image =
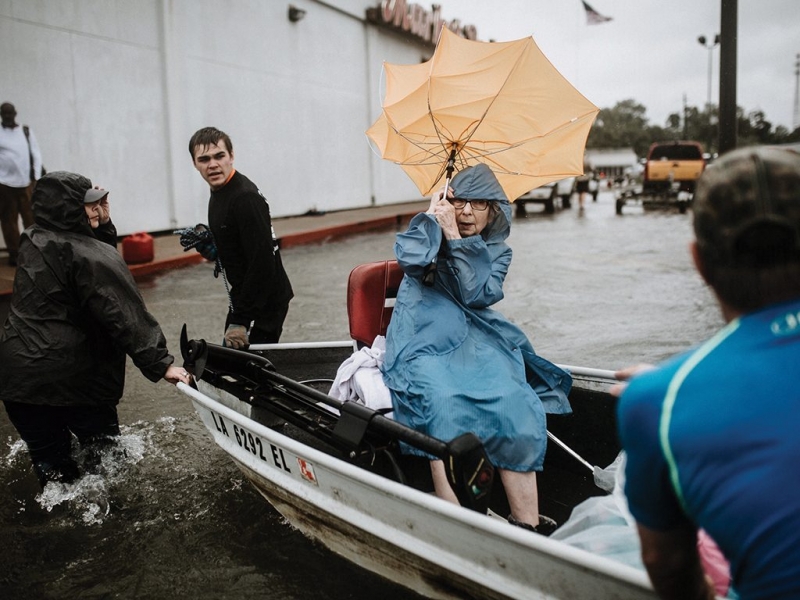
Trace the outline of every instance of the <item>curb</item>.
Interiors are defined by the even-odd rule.
[[[400,214],[355,222],[342,225],[325,227],[292,234],[285,235],[279,238],[279,245],[281,249],[302,245],[321,242],[398,225],[414,216],[416,212]]]
[[[280,237],[278,241],[280,248],[284,249],[307,244],[324,242],[352,235],[401,225],[405,221],[413,217],[419,211],[413,211],[370,219],[365,219],[345,224],[328,226],[285,235]],[[206,261],[201,255],[195,252],[185,254],[148,262],[128,265],[130,271],[135,279],[150,276],[168,270],[201,263]],[[0,290],[0,298],[6,298],[12,296],[12,290]]]
[[[135,279],[141,277],[147,276],[168,270],[200,263],[206,260],[197,252],[190,254],[188,253],[184,256],[179,256],[167,259],[150,261],[151,262],[136,264],[129,264],[128,267]]]

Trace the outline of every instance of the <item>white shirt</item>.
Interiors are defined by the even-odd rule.
[[[11,128],[0,127],[0,183],[13,188],[26,188],[30,182],[30,158],[28,142],[21,125]],[[33,157],[35,178],[41,177],[42,162],[39,147],[32,130],[29,130],[30,138],[30,151]]]

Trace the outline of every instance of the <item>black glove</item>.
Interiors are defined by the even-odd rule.
[[[174,231],[174,233],[180,235],[180,244],[184,247],[184,251],[188,251],[193,248],[197,250],[205,259],[214,262],[217,260],[218,252],[211,232],[205,224],[198,224],[194,227]]]
[[[198,244],[195,248],[207,261],[215,262],[218,256],[217,249],[213,241],[209,241]]]

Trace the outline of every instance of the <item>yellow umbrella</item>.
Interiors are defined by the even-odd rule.
[[[511,201],[540,185],[582,173],[585,143],[598,109],[574,88],[553,66],[530,37],[510,42],[490,43],[465,40],[444,27],[432,58],[424,63],[412,65],[385,64],[386,88],[382,114],[366,132],[384,159],[399,163],[425,196],[450,179],[453,171],[484,162],[491,168]]]

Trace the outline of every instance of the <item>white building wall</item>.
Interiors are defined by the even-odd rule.
[[[586,157],[593,169],[598,174],[602,172],[609,177],[620,175],[628,170],[636,168],[638,161],[638,157],[632,148],[590,149],[586,151]]]
[[[162,231],[206,221],[207,187],[192,166],[187,145],[191,134],[202,126],[215,126],[227,132],[233,140],[236,167],[258,184],[269,200],[273,216],[298,215],[312,209],[328,211],[419,199],[419,192],[398,166],[387,163],[373,153],[363,133],[380,113],[381,62],[417,62],[430,56],[430,49],[364,22],[365,10],[377,1],[355,0],[323,1],[293,0],[294,5],[307,11],[303,21],[289,22],[287,1],[231,0],[223,3],[205,0],[0,0],[0,100],[15,103],[19,122],[30,125],[39,140],[46,169],[77,171],[111,190],[112,215],[121,235],[141,230]]]

